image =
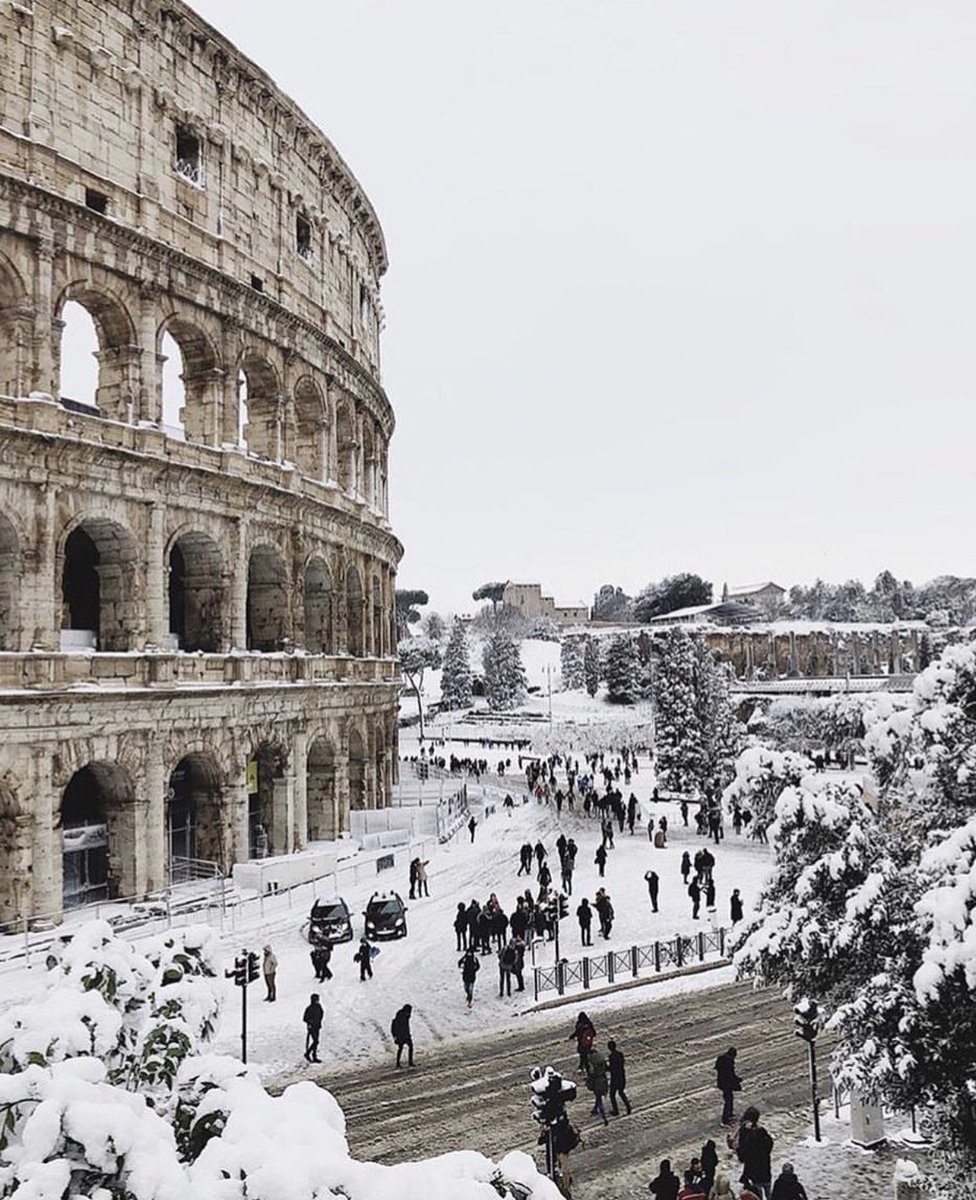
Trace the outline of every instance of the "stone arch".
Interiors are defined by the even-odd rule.
[[[182,757],[170,773],[167,792],[166,823],[170,883],[180,883],[196,877],[195,860],[216,863],[223,875],[227,873],[230,857],[223,803],[223,776],[219,765],[213,755],[203,751],[192,751]]]
[[[178,648],[187,651],[219,652],[224,642],[226,594],[223,557],[215,539],[198,530],[185,530],[172,539],[168,557],[169,632],[177,639]]]
[[[334,840],[343,829],[348,829],[348,814],[338,812],[338,793],[336,785],[336,759],[334,746],[327,736],[321,735],[314,738],[309,744],[306,767],[307,833],[306,838],[307,842]]]
[[[220,387],[224,373],[212,338],[198,321],[181,313],[170,313],[157,327],[155,351],[160,364],[166,360],[162,352],[164,336],[169,335],[178,347],[182,363],[183,407],[176,417],[187,439],[211,445],[219,445],[222,440],[220,401]],[[161,419],[164,407],[163,370],[156,372],[157,393],[153,406],[157,419]]]
[[[5,256],[0,255],[0,395],[25,396],[31,389],[31,362],[32,328],[28,294],[21,275]]]
[[[31,814],[20,800],[20,790],[12,776],[0,777],[0,932],[9,933],[17,932],[11,926],[23,918],[29,909],[31,837]]]
[[[323,557],[313,556],[306,565],[304,585],[304,647],[311,653],[331,654],[335,652],[334,631],[334,604],[332,575]]]
[[[287,785],[288,751],[280,742],[270,739],[255,741],[248,765],[249,792],[248,801],[249,853],[252,858],[260,858],[286,853],[288,848],[288,812]]]
[[[63,905],[67,908],[126,895],[135,848],[131,818],[135,795],[130,774],[116,762],[93,761],[75,771],[62,792],[59,815],[62,843]]]
[[[346,652],[353,657],[364,657],[364,597],[362,581],[359,570],[353,565],[348,564],[345,575]]]
[[[238,378],[243,380],[246,397],[247,419],[244,436],[248,451],[273,461],[280,461],[282,457],[282,442],[281,389],[278,373],[270,362],[255,350],[250,349],[241,354],[238,369]]]
[[[277,549],[269,544],[259,544],[251,550],[248,566],[247,607],[246,619],[247,649],[263,652],[279,652],[291,640],[292,632],[288,584],[288,572],[284,561]]]
[[[134,323],[125,304],[112,289],[98,285],[87,279],[69,283],[60,293],[55,308],[55,326],[58,336],[54,339],[57,355],[55,396],[67,402],[79,401],[88,408],[90,399],[103,416],[120,421],[131,421],[139,391],[139,365],[141,354],[137,341]],[[64,354],[66,305],[79,304],[92,320],[97,338],[98,381],[94,397],[63,397]]]
[[[350,810],[361,810],[367,808],[367,742],[356,725],[350,725],[348,737],[348,771],[349,805]]]
[[[342,491],[348,494],[354,494],[357,486],[356,456],[357,452],[355,414],[352,402],[347,398],[341,398],[336,407],[336,437],[338,461],[336,465],[337,481]]]
[[[322,390],[311,376],[306,375],[299,379],[294,388],[294,401],[296,428],[295,461],[302,473],[309,478],[324,480],[327,476],[328,448],[328,418],[325,400]]]
[[[21,626],[20,594],[21,560],[20,540],[14,526],[8,517],[0,512],[0,650],[19,650]]]
[[[93,648],[98,650],[120,652],[135,648],[139,630],[136,579],[139,556],[135,538],[126,527],[109,518],[88,516],[73,524],[64,537],[59,556],[61,564],[62,644],[70,648]],[[69,631],[77,636],[65,636]]]

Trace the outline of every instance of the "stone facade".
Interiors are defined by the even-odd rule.
[[[527,619],[549,617],[559,624],[570,624],[586,621],[590,615],[586,606],[557,606],[552,596],[542,595],[540,584],[524,584],[507,581],[502,597],[503,604],[516,610]]]
[[[736,678],[745,680],[799,677],[830,678],[914,674],[920,670],[921,634],[915,626],[874,628],[866,625],[862,632],[847,627],[842,631],[828,629],[797,632],[769,626],[748,629],[710,630],[704,633],[705,640],[721,661],[729,663]]]
[[[101,896],[136,897],[166,886],[197,859],[224,870],[255,853],[286,853],[349,829],[349,809],[389,804],[396,763],[395,571],[402,552],[388,522],[387,463],[394,418],[379,375],[380,279],[387,265],[382,233],[369,201],[333,147],[273,82],[179,0],[0,0],[0,55],[8,66],[0,111],[0,754],[0,924],[58,915],[66,905]],[[64,307],[70,300],[86,308],[97,330],[99,379],[93,405],[62,398],[60,362]],[[178,436],[162,427],[162,340],[168,333],[180,348],[184,400]]]

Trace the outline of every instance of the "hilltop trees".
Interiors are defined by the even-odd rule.
[[[584,681],[587,692],[591,697],[595,696],[599,688],[601,673],[601,657],[599,644],[596,638],[588,637],[585,642],[583,666]]]
[[[443,707],[454,710],[469,707],[472,702],[472,676],[467,639],[463,623],[455,618],[444,656],[441,683],[441,702]]]
[[[635,620],[645,623],[657,616],[683,608],[712,603],[712,585],[697,575],[688,572],[666,577],[659,582],[649,583],[634,600],[633,613]]]
[[[607,655],[606,675],[607,679],[607,698],[611,703],[624,704],[632,704],[640,699],[640,665],[636,645],[629,634],[613,636]]]
[[[526,680],[518,646],[505,630],[499,628],[491,634],[483,648],[484,687],[489,709],[502,711],[516,708],[524,701],[526,693]]]
[[[563,688],[567,690],[581,690],[585,685],[584,662],[586,645],[588,640],[586,635],[567,635],[563,640],[561,646],[561,675]]]

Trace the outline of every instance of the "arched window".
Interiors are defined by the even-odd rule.
[[[247,601],[247,649],[264,652],[279,652],[291,638],[291,623],[286,569],[281,557],[272,546],[262,545],[253,549],[249,562]]]
[[[190,531],[181,535],[173,545],[170,554],[169,587],[170,633],[176,638],[177,648],[187,651],[219,652],[223,638],[225,594],[222,557],[216,542],[205,533]]]

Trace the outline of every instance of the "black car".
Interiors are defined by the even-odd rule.
[[[307,940],[313,945],[335,944],[351,941],[354,935],[350,913],[345,901],[338,898],[331,900],[316,900],[313,905],[307,929]]]
[[[396,938],[407,936],[406,908],[400,896],[394,892],[388,893],[374,893],[369,902],[365,911],[365,935],[367,939]]]

